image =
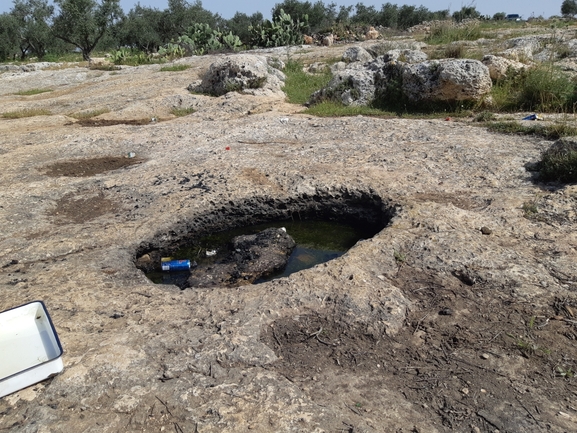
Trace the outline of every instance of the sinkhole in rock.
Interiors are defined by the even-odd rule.
[[[387,226],[395,211],[390,202],[371,192],[343,190],[345,191],[308,194],[287,198],[256,197],[239,202],[214,203],[212,210],[183,222],[169,232],[159,233],[152,240],[142,243],[137,251],[135,264],[153,283],[178,285],[181,289],[200,287],[233,287],[264,282],[289,275],[343,255],[360,240],[370,238]],[[190,260],[191,271],[162,271],[162,262],[168,260]]]

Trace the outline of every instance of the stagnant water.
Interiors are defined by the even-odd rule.
[[[287,266],[280,272],[256,281],[256,283],[260,283],[289,275],[341,256],[359,240],[369,238],[376,234],[376,228],[365,225],[360,227],[338,222],[307,220],[297,221],[289,220],[267,223],[234,229],[210,235],[202,239],[195,245],[183,248],[170,255],[174,259],[188,259],[199,264],[208,264],[217,262],[227,256],[230,252],[227,246],[234,237],[241,235],[254,234],[271,227],[284,227],[297,244],[290,257]],[[174,284],[182,287],[188,276],[189,272],[150,272],[145,275],[156,284]],[[196,272],[193,268],[190,272]]]

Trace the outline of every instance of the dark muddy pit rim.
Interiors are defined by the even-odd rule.
[[[231,201],[214,202],[211,209],[182,221],[168,230],[159,232],[150,240],[141,242],[135,249],[134,258],[136,259],[147,253],[159,251],[164,255],[168,255],[185,246],[193,245],[206,236],[237,228],[276,221],[283,221],[292,219],[336,221],[353,225],[361,224],[374,227],[375,234],[387,227],[400,208],[391,199],[382,197],[372,190],[351,190],[345,188],[338,190],[318,190],[313,194],[303,194],[287,197],[257,196],[235,202]]]

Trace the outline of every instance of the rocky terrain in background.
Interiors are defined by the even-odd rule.
[[[160,72],[161,65],[126,67],[116,71],[91,70],[81,65],[49,65],[0,73],[0,99],[3,112],[28,109],[49,109],[50,115],[0,121],[0,311],[34,300],[44,300],[65,349],[63,374],[0,399],[0,429],[17,432],[449,432],[568,432],[577,430],[577,385],[573,376],[577,368],[577,256],[576,185],[540,185],[526,166],[537,161],[552,142],[533,137],[498,135],[464,121],[368,117],[318,118],[302,113],[304,107],[288,104],[280,87],[210,96],[186,90],[201,85],[210,66],[223,60],[223,55],[180,59],[191,68],[180,72]],[[386,227],[372,238],[360,241],[342,257],[281,279],[257,285],[185,289],[151,283],[134,264],[139,253],[204,233],[272,217],[283,218],[313,209],[327,209],[357,218],[380,219]],[[259,50],[266,59],[291,57],[313,64],[341,57],[347,46]],[[515,44],[503,38],[475,44],[485,54],[498,54]],[[70,116],[97,110],[105,112],[88,123]],[[49,87],[52,92],[20,97],[16,91]],[[385,48],[411,48],[415,40],[398,40]],[[182,118],[170,114],[174,108],[193,108],[195,112]],[[569,45],[575,36],[570,31],[559,36]],[[570,70],[573,56],[562,59]],[[366,50],[376,42],[360,43]]]

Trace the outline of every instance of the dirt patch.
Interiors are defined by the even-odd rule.
[[[87,177],[106,172],[142,163],[143,159],[120,157],[100,157],[98,158],[72,160],[60,162],[47,166],[47,170],[45,174],[52,177],[59,177],[63,176],[72,177]]]
[[[55,209],[47,213],[56,218],[56,223],[61,224],[65,224],[72,223],[81,224],[106,214],[118,212],[119,208],[117,204],[100,193],[93,197],[87,197],[76,198],[76,194],[67,194],[58,201]]]
[[[72,124],[78,124],[84,127],[100,127],[120,125],[146,125],[152,123],[151,119],[145,118],[147,119],[127,119],[123,120],[107,119],[80,119]]]
[[[280,358],[273,368],[295,383],[320,382],[309,390],[316,402],[344,399],[359,427],[369,411],[379,410],[369,396],[381,387],[400,391],[407,400],[419,406],[441,425],[450,430],[492,432],[528,432],[545,430],[550,422],[559,423],[559,411],[570,419],[577,410],[572,402],[577,394],[577,386],[573,377],[577,368],[576,327],[577,299],[555,299],[548,307],[537,308],[516,298],[513,287],[493,287],[480,284],[467,285],[453,275],[436,275],[424,270],[402,266],[394,283],[414,302],[406,320],[407,326],[395,337],[386,336],[376,339],[361,326],[353,326],[336,313],[314,314],[282,318],[263,330],[262,341],[271,347]],[[367,385],[366,399],[355,401],[343,397],[337,377],[350,373]],[[555,406],[552,402],[567,401],[566,407]]]

